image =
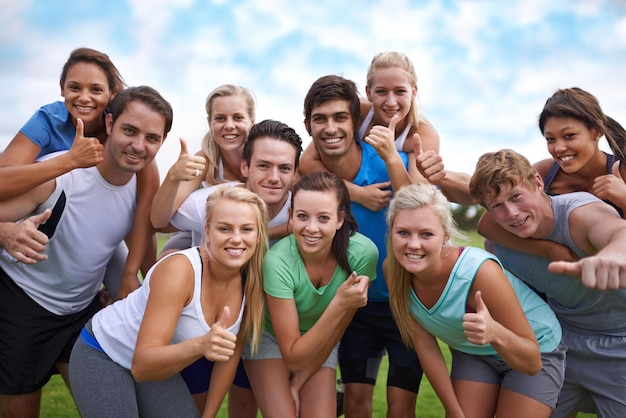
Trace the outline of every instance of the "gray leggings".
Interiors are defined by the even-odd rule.
[[[200,417],[200,414],[186,385],[179,374],[167,379],[160,381],[141,383],[136,382],[129,371],[111,360],[105,353],[88,346],[79,338],[74,345],[70,359],[69,370],[72,392],[81,415],[86,418],[133,417]]]

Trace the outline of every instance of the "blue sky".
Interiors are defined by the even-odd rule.
[[[60,99],[58,80],[62,65],[75,47],[88,46],[108,53],[129,85],[147,84],[156,88],[172,103],[175,116],[172,130],[157,159],[163,176],[179,154],[178,136],[185,138],[196,151],[207,128],[203,101],[213,88],[224,83],[242,84],[255,92],[257,99],[257,121],[269,118],[281,120],[296,128],[306,143],[310,142],[302,123],[302,101],[312,81],[325,74],[339,74],[355,80],[364,94],[366,70],[374,54],[387,50],[403,51],[412,59],[417,71],[421,109],[441,134],[441,152],[448,168],[471,173],[479,154],[510,146],[534,161],[549,157],[535,121],[546,99],[558,88],[578,86],[597,96],[605,112],[626,125],[626,2],[619,0],[515,0],[502,2],[484,0],[364,1],[317,0],[313,2],[225,0],[112,0],[107,2],[86,0],[0,0],[3,12],[0,21],[0,151],[39,106]]]

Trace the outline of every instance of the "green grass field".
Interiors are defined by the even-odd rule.
[[[79,415],[68,390],[58,374],[44,387],[41,411],[41,418],[79,418]],[[441,403],[435,394],[427,379],[424,377],[421,384],[416,407],[416,414],[418,418],[438,418],[446,416]],[[382,363],[374,394],[374,418],[384,417],[386,413],[386,394],[385,385],[388,365],[386,356]],[[467,245],[472,245],[482,247],[482,238],[474,232],[469,232]],[[227,418],[226,402],[224,402],[218,414],[218,418]],[[449,364],[450,354],[446,346],[441,348]],[[577,414],[578,418],[596,417],[595,415],[587,414]]]

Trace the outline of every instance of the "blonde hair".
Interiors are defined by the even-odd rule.
[[[239,96],[243,97],[246,102],[246,109],[252,125],[255,122],[256,102],[253,92],[245,87],[229,84],[224,84],[214,89],[207,97],[205,104],[205,108],[209,125],[211,120],[213,111],[213,104],[216,98],[222,97]],[[221,158],[221,152],[217,144],[214,139],[210,128],[202,140],[202,150],[207,158],[208,166],[207,172],[205,180],[209,185],[221,184],[222,180],[218,180],[219,172],[219,162]]]
[[[413,64],[406,54],[395,51],[382,52],[374,56],[367,71],[367,78],[366,80],[368,88],[372,88],[375,70],[381,68],[401,68],[406,74],[409,82],[412,87],[417,87],[417,76]],[[408,122],[417,128],[420,122],[426,122],[419,110],[419,104],[417,95],[411,103],[408,115]]]
[[[390,308],[404,342],[408,347],[412,347],[411,332],[415,320],[410,313],[409,304],[409,291],[411,287],[412,274],[403,267],[394,255],[392,241],[392,230],[396,217],[401,211],[430,207],[440,220],[445,233],[451,238],[464,239],[465,237],[458,230],[452,214],[448,200],[437,188],[429,184],[410,184],[402,187],[397,191],[389,206],[386,218],[388,227],[387,246],[387,264],[388,272],[387,283],[389,294]],[[446,245],[451,245],[449,239]]]
[[[479,157],[474,173],[471,178],[469,186],[470,196],[484,206],[486,198],[499,196],[504,185],[512,187],[520,185],[530,188],[536,185],[537,180],[536,177],[537,173],[527,158],[516,152],[510,149],[503,149],[498,151],[486,153]]]
[[[250,338],[251,345],[254,352],[258,347],[263,328],[264,314],[264,297],[262,275],[262,261],[268,247],[268,226],[269,218],[266,204],[258,195],[244,188],[224,185],[218,188],[207,198],[205,224],[209,224],[217,203],[224,200],[249,204],[253,208],[255,215],[255,223],[258,231],[256,248],[251,258],[242,269],[242,277],[245,283],[244,290],[246,301],[240,334],[242,338]]]

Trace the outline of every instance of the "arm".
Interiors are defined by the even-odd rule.
[[[603,200],[608,200],[619,207],[624,211],[626,208],[626,184],[623,179],[622,174],[624,169],[621,165],[619,160],[612,165],[612,173],[597,177],[594,181],[592,190],[594,195]]]
[[[365,276],[359,276],[351,275],[339,288],[335,296],[315,324],[305,334],[300,335],[297,309],[293,299],[280,299],[267,295],[266,300],[272,323],[283,359],[292,371],[299,371],[312,364],[319,363],[319,366],[325,361],[345,330],[356,310],[367,303],[367,291],[370,280]]]
[[[2,181],[0,185],[0,201],[9,199],[24,193],[45,182],[53,179],[76,168],[94,166],[102,160],[103,147],[97,138],[83,137],[83,121],[78,119],[77,129],[73,144],[68,152],[57,157],[44,161],[35,163],[35,159],[41,150],[38,146],[22,133],[18,133],[12,140],[0,156],[0,177]]]
[[[167,227],[171,219],[178,208],[187,197],[200,186],[203,178],[205,178],[207,166],[205,157],[200,154],[190,155],[187,148],[186,142],[180,138],[181,150],[179,157],[175,164],[169,169],[167,174],[161,185],[154,196],[152,207],[150,214],[150,219],[154,228],[159,229]],[[198,176],[195,176],[196,170],[198,171]]]
[[[577,246],[587,253],[592,255],[575,262],[554,262],[549,265],[549,270],[556,273],[568,274],[580,278],[585,286],[601,290],[622,288],[626,287],[626,220],[621,219],[614,209],[603,201],[582,206],[572,211],[568,220],[572,237]]]
[[[477,228],[478,233],[483,236],[488,240],[498,245],[520,252],[550,259],[556,261],[561,260],[574,261],[579,258],[568,247],[552,241],[529,238],[521,238],[505,230],[496,222],[491,214],[488,211],[484,213],[479,221]]]
[[[269,239],[275,240],[283,238],[287,236],[291,233],[289,230],[289,224],[288,222],[283,224],[275,226],[269,229]]]
[[[13,257],[20,262],[27,264],[33,264],[38,261],[47,259],[47,255],[44,253],[48,238],[44,233],[38,230],[39,225],[45,222],[50,216],[52,212],[49,208],[42,213],[31,217],[19,223],[7,222],[0,222],[0,249],[3,248]]]
[[[417,169],[422,176],[430,183],[438,186],[447,198],[453,202],[463,204],[473,204],[477,203],[470,197],[469,188],[470,177],[468,174],[449,171],[445,169],[442,158],[438,153],[424,148],[420,135],[416,134],[411,139],[414,150]]]
[[[226,361],[234,355],[236,346],[236,336],[225,329],[223,324],[229,320],[229,312],[227,307],[207,334],[174,344],[170,343],[183,308],[190,302],[194,291],[194,274],[193,269],[187,258],[182,255],[174,255],[160,262],[153,271],[150,281],[150,291],[143,319],[139,331],[131,369],[133,377],[139,382],[159,380],[171,377],[196,360],[203,356],[212,361]]]
[[[453,388],[449,372],[436,338],[425,330],[420,324],[414,321],[411,333],[411,340],[425,374],[443,405],[446,412],[446,417],[465,417],[462,410]]]
[[[509,366],[516,370],[533,376],[541,369],[542,365],[538,342],[515,293],[509,281],[500,267],[495,261],[488,260],[483,263],[479,269],[467,299],[468,304],[476,313],[465,313],[463,320],[463,327],[469,342],[479,345],[490,344]]]
[[[153,265],[156,261],[156,250],[154,247],[154,231],[150,221],[150,211],[153,198],[159,186],[159,174],[156,162],[154,160],[137,174],[137,205],[132,228],[126,240],[129,251],[126,261],[120,286],[117,297],[119,299],[123,299],[131,292],[139,287],[139,283],[137,275],[141,268],[143,263],[147,266]],[[147,252],[150,247],[152,249],[151,253]],[[147,270],[143,271],[144,276]]]
[[[362,140],[375,148],[378,154],[384,161],[388,171],[393,191],[397,190],[403,185],[411,183],[412,181],[404,165],[400,156],[395,148],[394,137],[395,127],[400,117],[396,115],[392,119],[388,127],[377,125],[371,128],[369,134]]]
[[[238,336],[235,350],[233,355],[227,361],[215,363],[211,375],[205,408],[202,416],[205,418],[215,417],[217,414],[226,394],[231,386],[234,379],[243,348],[245,344],[245,339]]]

